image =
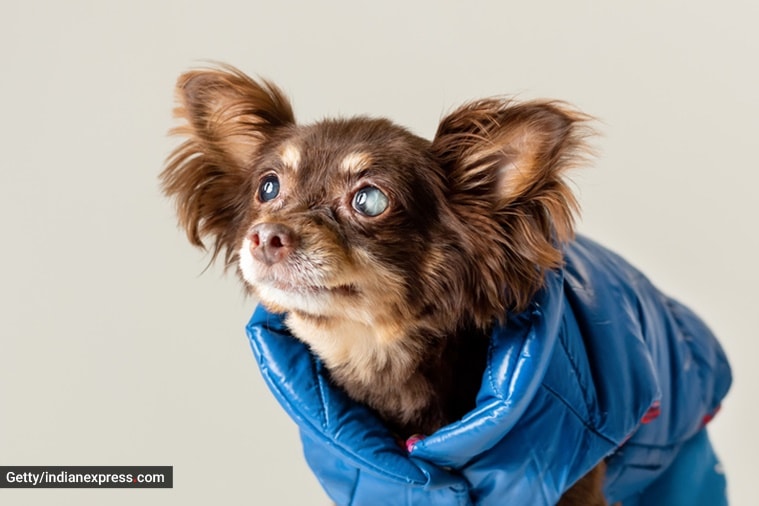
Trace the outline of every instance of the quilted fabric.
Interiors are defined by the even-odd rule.
[[[692,311],[658,291],[643,275],[618,256],[582,236],[566,247],[564,269],[549,273],[544,287],[524,313],[508,316],[506,325],[493,328],[488,361],[474,411],[414,444],[410,452],[401,446],[369,409],[354,402],[329,381],[327,373],[305,345],[291,336],[280,316],[258,307],[246,329],[262,374],[273,393],[300,428],[306,459],[327,493],[337,504],[448,505],[551,505],[578,479],[605,458],[609,464],[605,492],[610,502],[625,501],[625,505],[726,504],[725,482],[703,427],[716,412],[731,383],[731,373],[725,354],[708,328]]]

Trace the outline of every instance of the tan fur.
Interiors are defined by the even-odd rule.
[[[344,157],[339,166],[342,171],[349,173],[357,174],[364,168],[369,166],[371,159],[369,154],[360,152],[353,152]]]
[[[606,506],[607,502],[602,492],[606,469],[606,465],[602,462],[582,478],[562,496],[556,506]],[[622,506],[618,502],[616,506]]]
[[[280,156],[283,163],[291,170],[296,171],[299,167],[301,157],[299,149],[297,146],[291,143],[287,143],[282,146],[280,153]]]

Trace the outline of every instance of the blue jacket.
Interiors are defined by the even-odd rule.
[[[696,498],[713,497],[708,504],[725,504],[724,478],[714,472],[716,461],[703,428],[717,410],[732,380],[725,354],[710,331],[693,312],[659,292],[642,274],[616,255],[585,238],[578,238],[566,248],[564,269],[549,273],[544,287],[527,310],[492,331],[488,363],[474,411],[417,443],[409,453],[398,445],[393,436],[368,409],[356,403],[329,382],[322,365],[284,326],[282,316],[257,308],[246,330],[264,378],[278,400],[300,428],[306,459],[330,497],[338,504],[374,505],[544,505],[554,504],[566,489],[606,457],[608,468],[605,492],[611,502],[623,500],[627,504],[700,504]],[[703,491],[693,484],[702,473]]]

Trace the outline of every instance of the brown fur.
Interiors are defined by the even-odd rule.
[[[269,309],[288,313],[287,325],[323,360],[334,381],[353,398],[370,406],[401,437],[430,433],[472,410],[485,365],[489,329],[510,312],[524,309],[542,285],[545,272],[562,266],[561,243],[571,238],[576,201],[562,176],[584,158],[588,117],[557,101],[514,102],[496,97],[466,104],[443,118],[431,142],[385,120],[364,117],[325,120],[309,125],[296,125],[288,100],[272,83],[254,81],[232,67],[191,71],[179,78],[177,115],[184,123],[173,132],[186,138],[171,156],[162,175],[164,192],[176,198],[180,222],[192,243],[201,247],[208,238],[214,258],[223,253],[227,266],[236,265],[245,283]],[[602,468],[580,481],[561,504],[601,504]],[[360,214],[352,205],[354,194],[368,185],[379,189],[387,196],[388,208],[375,217]],[[267,202],[259,194],[265,182],[274,177],[279,181],[279,194]]]

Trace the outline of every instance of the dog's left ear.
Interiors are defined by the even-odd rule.
[[[497,248],[486,246],[480,252],[474,246],[469,256],[481,255],[480,269],[484,263],[493,265],[493,277],[500,276],[499,269],[507,269],[506,279],[494,279],[492,284],[496,293],[506,284],[513,293],[507,297],[509,306],[521,307],[540,285],[544,271],[562,265],[560,243],[571,239],[573,232],[573,214],[577,207],[576,200],[563,178],[567,169],[576,165],[588,152],[584,140],[591,133],[586,125],[590,117],[578,112],[562,102],[538,101],[518,103],[495,98],[481,100],[464,105],[444,118],[441,122],[431,147],[433,155],[443,167],[448,179],[451,204],[463,223],[469,223],[483,237],[491,238],[501,246]],[[480,243],[477,237],[471,236],[466,242]],[[493,257],[500,251],[503,258]]]
[[[500,99],[485,99],[464,105],[444,118],[441,122],[432,145],[433,152],[447,170],[455,197],[470,199],[475,197],[489,200],[496,209],[505,207],[536,198],[541,199],[563,189],[561,178],[566,170],[574,166],[588,152],[584,140],[590,132],[585,125],[590,117],[572,109],[566,104],[559,102],[540,102],[513,103]],[[559,198],[571,208],[574,204],[569,193]]]

